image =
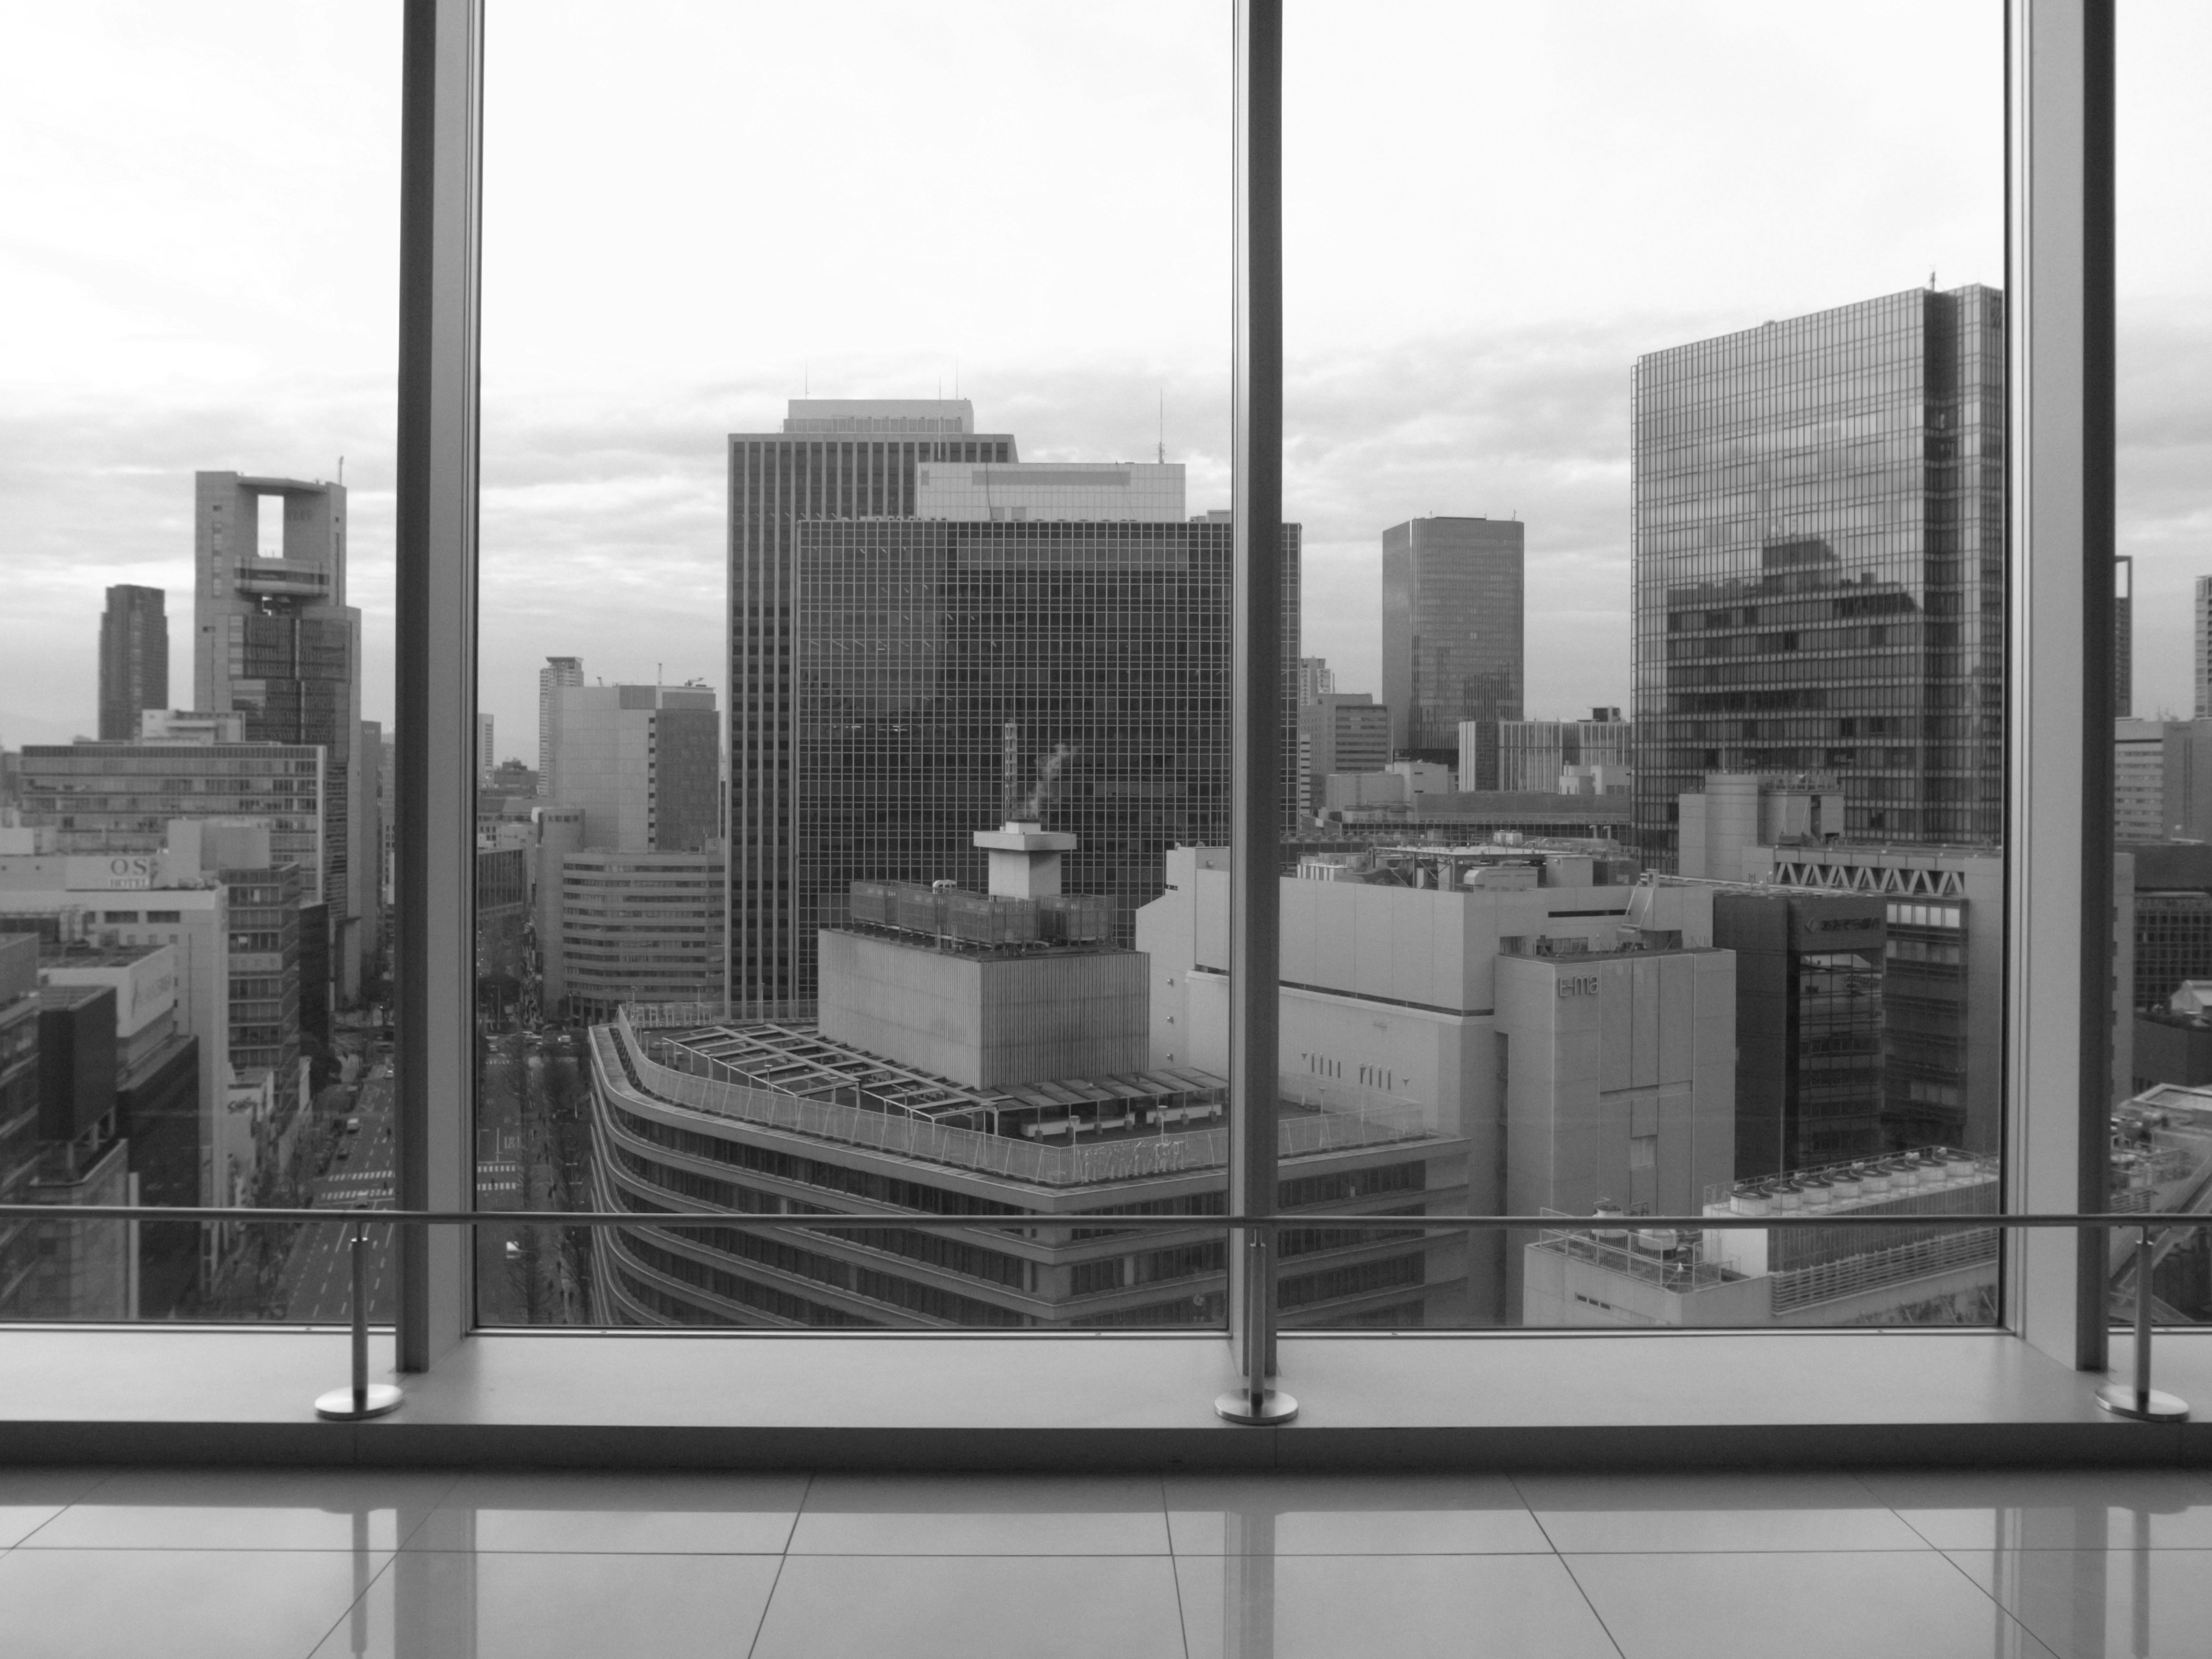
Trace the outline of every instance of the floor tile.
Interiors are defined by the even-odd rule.
[[[1626,1659],[1869,1659],[1877,1656],[1913,1659],[2048,1659],[2048,1651],[1940,1553],[1832,1553],[1570,1554],[1565,1562]]]
[[[26,1540],[21,1548],[166,1548],[284,1550],[391,1549],[417,1526],[455,1481],[453,1474],[349,1469],[247,1470],[167,1468],[119,1471]]]
[[[1548,1555],[1177,1557],[1188,1659],[1350,1659],[1368,1655],[1409,1659],[1617,1659],[1616,1650],[1558,1557]]]
[[[99,1659],[159,1656],[161,1659],[297,1659],[308,1653],[390,1558],[384,1551],[356,1556],[348,1551],[16,1550],[0,1556],[0,1649],[11,1659]]]
[[[789,1547],[793,1554],[1080,1555],[1166,1553],[1169,1548],[1161,1483],[1154,1477],[824,1476],[812,1481]]]
[[[470,1475],[457,1482],[422,1527],[406,1540],[405,1548],[504,1551],[776,1553],[787,1543],[808,1483],[805,1475],[629,1474],[503,1472]]]
[[[1166,1556],[871,1557],[787,1557],[750,1659],[1184,1659],[1173,1563]]]
[[[1861,1477],[1869,1490],[1939,1549],[2158,1547],[2212,1548],[2212,1488],[2173,1470],[2097,1469],[1910,1472],[1869,1474]]]
[[[1521,1477],[1515,1483],[1554,1547],[1563,1553],[1917,1549],[1927,1544],[1850,1475],[1832,1474],[1728,1474]]]
[[[26,1468],[0,1470],[0,1549],[9,1548],[54,1518],[69,1504],[84,1498],[112,1474],[111,1470],[53,1468]]]
[[[1502,1476],[1405,1475],[1168,1477],[1164,1484],[1173,1549],[1188,1554],[1425,1554],[1548,1552],[1551,1547],[1510,1482]]]
[[[313,1659],[398,1659],[399,1656],[467,1655],[482,1659],[742,1659],[757,1631],[780,1564],[776,1556],[519,1553],[410,1552],[395,1557],[356,1607],[347,1610],[313,1652]]]
[[[2185,1655],[2212,1648],[2212,1553],[2174,1550],[2097,1551],[1954,1552],[1952,1559],[2063,1659],[2106,1659],[2106,1656]]]

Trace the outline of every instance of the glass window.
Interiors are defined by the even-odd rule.
[[[0,157],[14,227],[0,260],[0,306],[18,320],[0,369],[15,459],[0,507],[11,582],[0,621],[0,1199],[53,1206],[286,1206],[390,1196],[390,1097],[374,1038],[384,977],[381,761],[392,701],[392,549],[400,13],[393,5],[147,8],[94,3],[13,20],[0,101]],[[346,1316],[344,1253],[334,1227],[69,1223],[0,1222],[0,1318],[326,1322]],[[378,1255],[374,1311],[390,1318],[392,1286]],[[98,64],[97,97],[55,65]]]

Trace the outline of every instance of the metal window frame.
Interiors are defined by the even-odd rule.
[[[2102,1209],[2110,1041],[2112,453],[2113,0],[2007,0],[2008,758],[2007,1142],[2010,1208],[2077,1212]],[[483,0],[405,0],[398,504],[398,884],[396,934],[398,1202],[405,1207],[458,1210],[473,1199],[472,833]],[[1278,817],[1282,410],[1281,0],[1236,0],[1234,485],[1237,645],[1232,873],[1232,1207],[1263,1214],[1274,1198],[1275,880],[1272,859],[1249,857]],[[2004,1322],[2039,1350],[2084,1370],[2104,1366],[2106,1328],[2100,1239],[2031,1232],[2008,1251]],[[408,1229],[402,1243],[398,1330],[402,1368],[424,1370],[467,1337],[472,1320],[469,1254],[458,1229]],[[1238,1251],[1231,1330],[1251,1289]]]

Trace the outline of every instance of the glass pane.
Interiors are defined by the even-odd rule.
[[[1426,1114],[1455,1146],[1371,1152],[1355,1186],[1285,1177],[1338,1263],[1285,1279],[1285,1322],[1425,1326],[1970,1323],[1995,1316],[1996,1241],[1990,1229],[1853,1229],[1848,1217],[1993,1211],[2002,1134],[2003,614],[2002,8],[1873,3],[1839,32],[1831,9],[1741,3],[1398,4],[1382,15],[1301,2],[1287,23],[1287,508],[1307,534],[1301,722],[1308,811],[1284,881],[1284,1065],[1358,1097],[1371,1121]],[[1363,1236],[1352,1217],[1428,1212],[1623,1218],[1608,1235]],[[1831,1213],[1832,1228],[1737,1232],[1636,1224],[1721,1211]]]
[[[211,32],[205,10],[96,3],[14,15],[0,81],[0,174],[14,210],[0,262],[0,305],[17,322],[0,364],[11,465],[0,514],[12,580],[0,627],[0,1199],[55,1206],[56,1219],[0,1224],[0,1318],[337,1321],[348,1316],[348,1277],[340,1228],[67,1222],[69,1207],[390,1204],[390,1085],[381,1044],[384,748],[392,708],[392,526],[397,245],[398,12],[390,5],[227,5]],[[371,1277],[377,1315],[391,1316],[381,1245]],[[98,97],[54,67],[98,64]]]
[[[478,917],[483,1059],[478,1119],[483,1206],[884,1214],[869,1232],[480,1228],[479,1320],[779,1328],[1216,1327],[1222,1318],[1224,1113],[1221,1065],[1169,1025],[1147,982],[1139,909],[1228,830],[1228,5],[764,8],[670,3],[628,9],[533,3],[491,8],[488,77]],[[919,1231],[915,1216],[1035,1215],[1034,1228]],[[1109,1212],[1193,1218],[1133,1239],[1076,1223]]]
[[[2172,212],[2168,205],[2212,151],[2212,118],[2187,70],[2212,49],[2212,15],[2180,0],[2132,0],[2121,9],[2118,40],[2118,456],[2120,618],[2115,763],[2120,956],[2118,981],[2133,1012],[2116,1030],[2113,1208],[2148,1211],[2199,1208],[2212,1122],[2212,433],[2211,234],[2200,215]],[[2152,1284],[2160,1321],[2199,1322],[2212,1317],[2212,1241],[2200,1232],[2161,1239]],[[2112,1240],[2115,1316],[2132,1321],[2136,1283],[2128,1238]]]

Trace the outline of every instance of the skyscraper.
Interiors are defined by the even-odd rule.
[[[538,673],[538,794],[549,796],[555,726],[554,692],[562,686],[580,686],[584,684],[581,658],[570,656],[550,656]]]
[[[1950,291],[1912,290],[1647,355],[1637,363],[1634,399],[1634,648],[1638,842],[1648,866],[1674,867],[1676,803],[1710,772],[1820,772],[1835,776],[1845,798],[1845,835],[1893,843],[1995,843],[2002,823],[2004,347],[2001,294],[1975,285]]]
[[[728,438],[730,505],[729,862],[730,998],[738,1003],[789,1000],[801,927],[797,895],[791,885],[794,822],[795,566],[798,526],[808,520],[910,518],[916,513],[917,469],[933,462],[978,465],[1018,459],[1011,434],[976,434],[969,400],[792,400],[781,433],[734,434]]]
[[[106,608],[101,618],[99,657],[99,737],[106,740],[134,740],[138,737],[141,710],[167,708],[169,683],[168,641],[163,589],[118,584],[106,589]]]
[[[1299,658],[1297,667],[1298,683],[1297,702],[1301,708],[1317,703],[1322,696],[1336,691],[1335,677],[1324,659],[1315,657]]]
[[[2132,605],[2133,594],[2133,558],[2126,555],[2116,558],[2116,586],[2114,604],[2115,629],[2114,649],[2115,691],[2114,714],[2121,719],[2132,716],[2133,647]]]
[[[476,765],[477,787],[481,788],[489,785],[492,770],[496,763],[495,752],[495,719],[490,714],[479,712],[477,717]]]
[[[377,859],[371,843],[371,792],[355,786],[356,762],[373,760],[361,752],[361,615],[346,599],[346,492],[340,484],[210,471],[196,474],[194,708],[205,712],[241,712],[247,741],[319,745],[325,750],[323,888],[329,907],[331,971],[335,983],[348,1000],[358,993],[365,921],[373,912]],[[264,523],[263,510],[276,507],[276,522]]]
[[[1135,908],[1159,892],[1163,854],[1176,844],[1225,842],[1230,813],[1231,526],[1224,514],[1170,521],[825,520],[797,526],[793,857],[789,878],[802,925],[789,994],[811,998],[813,928],[833,921],[853,879],[983,883],[984,861],[972,833],[1004,818],[1032,818],[1079,839],[1066,859],[1068,887],[1110,901],[1115,939],[1127,943]],[[1286,526],[1283,630],[1285,826],[1294,811],[1298,529]]]
[[[1521,720],[1523,693],[1523,526],[1519,521],[1432,516],[1393,526],[1382,534],[1382,701],[1391,708],[1393,750],[1401,757],[1458,765],[1460,722]],[[1497,788],[1493,749],[1480,758],[1478,776],[1462,780],[1462,789]]]

